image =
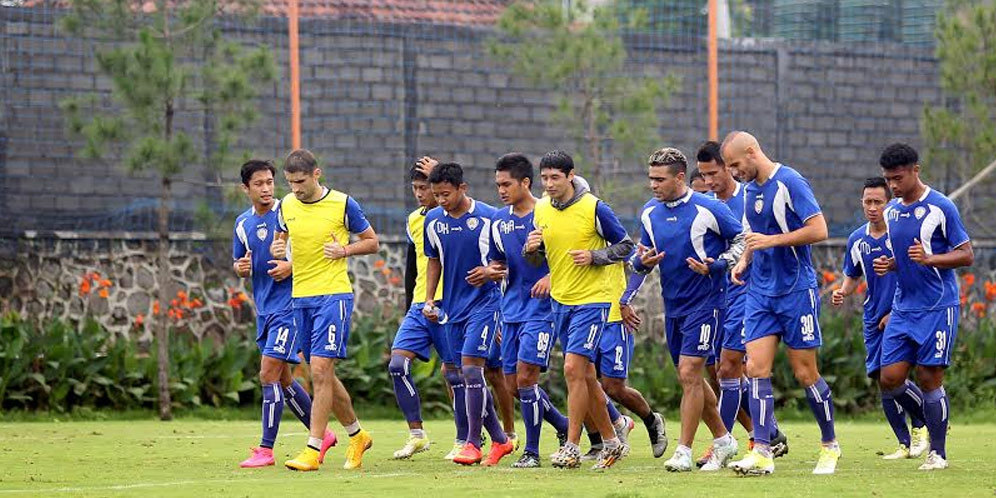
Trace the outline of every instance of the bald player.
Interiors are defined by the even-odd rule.
[[[721,154],[728,168],[745,183],[745,211],[746,251],[732,271],[731,281],[744,286],[745,274],[749,266],[749,284],[745,306],[745,323],[744,338],[748,360],[746,368],[750,393],[749,406],[755,430],[755,447],[745,458],[730,464],[737,473],[747,475],[769,475],[775,470],[771,444],[774,433],[772,378],[772,365],[780,340],[786,344],[788,358],[796,378],[805,389],[807,399],[821,430],[822,446],[814,474],[833,474],[841,452],[835,436],[831,389],[817,369],[817,351],[823,342],[818,319],[820,302],[810,245],[826,239],[828,231],[825,219],[808,181],[793,168],[774,162],[765,155],[756,138],[746,132],[736,131],[727,136],[721,147]]]

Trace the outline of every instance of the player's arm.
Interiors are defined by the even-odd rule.
[[[859,239],[853,233],[847,242],[847,249],[844,255],[842,272],[845,277],[844,281],[841,287],[832,291],[831,301],[834,306],[839,306],[843,304],[844,298],[853,294],[856,290],[863,276],[863,268],[860,262],[861,255],[858,246]]]
[[[918,240],[915,244],[911,245],[908,252],[911,260],[921,264],[941,269],[953,269],[970,266],[974,263],[974,251],[970,242],[965,242],[946,253],[927,255],[921,243]]]
[[[233,268],[237,276],[244,278],[251,276],[251,252],[248,248],[243,225],[241,220],[236,223],[234,228],[232,244],[233,260]]]
[[[498,229],[498,224],[492,219],[487,259],[489,263],[484,270],[484,277],[489,280],[494,281],[500,281],[506,276],[508,272],[506,255],[504,251],[504,245]]]
[[[542,236],[542,229],[535,226],[535,219],[534,221],[534,230],[528,234],[526,242],[523,244],[522,255],[527,262],[531,265],[537,267],[541,266],[546,260],[545,248]]]
[[[841,306],[843,303],[845,298],[851,295],[855,292],[861,281],[860,277],[845,276],[843,283],[841,287],[832,291],[831,302],[834,306]]]
[[[277,230],[274,234],[270,249],[271,256],[276,259],[287,259],[288,255],[288,229],[283,216],[283,205],[277,207]]]
[[[379,249],[379,238],[370,224],[367,220],[359,204],[352,197],[348,197],[346,204],[346,224],[349,232],[356,235],[357,240],[348,244],[343,247],[345,257],[363,255],[376,253]]]
[[[414,291],[416,286],[417,274],[417,252],[415,244],[409,240],[407,246],[405,276],[405,290],[406,308],[410,307],[414,297]]]
[[[728,246],[727,250],[714,258],[707,257],[701,261],[689,257],[686,262],[691,270],[702,275],[715,275],[724,274],[736,265],[744,251],[746,244],[742,225],[733,215],[729,208],[725,204],[716,203],[712,210],[717,222],[716,233],[727,242]]]
[[[438,322],[438,312],[434,301],[436,290],[438,286],[442,270],[442,266],[440,260],[431,256],[428,260],[426,275],[426,288],[425,305],[423,309],[423,314],[430,320],[434,322]]]
[[[602,266],[625,261],[632,255],[635,249],[635,245],[622,225],[618,218],[606,203],[599,201],[595,208],[596,227],[601,237],[611,244],[603,249],[587,251],[571,251],[576,264],[590,264],[598,266]]]
[[[746,236],[747,247],[753,250],[760,250],[775,247],[793,247],[813,244],[828,239],[828,228],[824,217],[821,212],[805,220],[804,226],[787,233],[768,235],[757,233],[751,233]]]

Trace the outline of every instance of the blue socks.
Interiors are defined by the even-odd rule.
[[[946,459],[946,436],[948,424],[949,403],[943,386],[935,390],[924,393],[924,416],[930,439],[930,449],[935,452],[941,457]]]
[[[466,394],[465,399],[467,426],[467,442],[474,444],[477,448],[481,448],[481,433],[482,427],[486,427],[494,442],[501,443],[507,442],[507,438],[503,431],[494,408],[494,404],[484,378],[484,367],[464,365],[463,372]]]
[[[262,401],[262,436],[260,446],[267,448],[273,448],[277,435],[284,406],[284,402],[283,391],[279,383],[273,383],[262,385],[263,398]]]
[[[610,420],[613,424],[622,416],[614,404],[606,394],[606,405],[608,413]]]
[[[410,372],[410,367],[411,359],[401,355],[392,355],[390,361],[388,369],[393,382],[394,391],[398,405],[405,417],[407,422],[422,422],[421,405],[419,393]]]
[[[835,440],[834,417],[834,407],[832,401],[832,394],[829,386],[821,376],[813,385],[806,387],[805,391],[807,396],[807,400],[820,428],[822,436],[822,442],[827,443]]]
[[[538,389],[544,406],[544,412],[543,410],[544,419],[554,427],[558,433],[566,433],[568,430],[568,426],[569,422],[566,416],[561,413],[551,401],[547,393],[541,388]]]
[[[895,399],[883,392],[882,397],[882,405],[886,418],[898,440],[900,444],[909,448],[911,444],[911,437],[910,432],[907,426],[905,412]]]
[[[770,378],[749,378],[749,405],[751,417],[754,423],[755,442],[765,446],[770,445],[771,438],[776,432],[774,425],[774,403],[772,382]]]
[[[718,410],[723,423],[728,432],[732,432],[735,421],[741,405],[742,392],[746,392],[746,389],[741,389],[741,378],[725,378],[719,379],[720,393]]]
[[[545,409],[544,403],[537,384],[531,386],[518,389],[522,418],[525,424],[526,430],[526,442],[525,453],[539,455],[539,442]]]
[[[453,403],[454,417],[456,428],[456,441],[467,441],[468,429],[468,422],[466,406],[466,391],[463,376],[459,370],[447,368],[445,374],[446,379],[453,391],[454,398]]]
[[[302,422],[304,426],[310,430],[311,417],[312,399],[305,389],[295,380],[292,384],[284,389],[284,397],[287,405],[298,419]]]

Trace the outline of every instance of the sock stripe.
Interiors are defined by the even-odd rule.
[[[540,408],[539,403],[542,402],[539,392],[538,385],[534,385],[533,388],[534,395],[533,410],[533,421],[534,425],[539,425],[541,421],[540,420]]]

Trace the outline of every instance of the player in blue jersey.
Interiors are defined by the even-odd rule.
[[[466,195],[467,187],[460,164],[444,163],[435,167],[429,175],[430,186],[439,206],[427,213],[424,232],[424,250],[429,259],[427,269],[426,300],[422,312],[431,321],[445,325],[450,349],[447,355],[447,381],[453,388],[458,427],[457,439],[465,441],[463,449],[452,461],[468,466],[482,461],[481,428],[486,428],[493,442],[484,465],[496,465],[501,458],[514,450],[514,444],[508,440],[496,413],[493,400],[485,382],[484,367],[492,347],[498,325],[500,292],[487,265],[491,224],[495,209]],[[444,289],[443,298],[437,301],[435,293],[441,281]]]
[[[280,202],[274,198],[274,182],[275,166],[269,161],[254,159],[243,164],[241,171],[242,188],[253,206],[238,216],[235,223],[233,239],[234,270],[241,278],[251,278],[253,295],[257,316],[257,343],[262,354],[259,377],[262,385],[262,422],[263,434],[259,447],[253,448],[251,456],[239,465],[245,469],[274,465],[273,449],[285,404],[306,427],[310,427],[312,401],[310,396],[292,376],[290,365],[300,363],[297,356],[301,346],[291,307],[291,263],[284,259],[279,260],[270,258],[269,247],[277,230],[277,210]],[[331,430],[327,430],[319,451],[323,457],[328,448],[336,444],[336,436]]]
[[[880,276],[873,271],[873,262],[877,257],[893,258],[884,212],[891,196],[885,178],[876,177],[865,180],[861,199],[864,215],[868,222],[852,232],[848,238],[843,266],[844,281],[841,287],[832,292],[832,302],[833,306],[841,306],[845,298],[855,293],[863,277],[868,284],[863,305],[863,329],[866,352],[866,374],[878,382],[880,378],[883,332],[889,320],[896,288],[896,275],[893,271]],[[927,449],[928,443],[924,422],[918,413],[912,413],[912,436],[906,420],[906,413],[896,401],[885,394],[882,399],[883,410],[900,444],[896,451],[883,457],[888,460],[920,457]]]
[[[881,256],[874,259],[873,268],[880,276],[894,270],[897,278],[897,289],[892,306],[892,313],[883,333],[881,364],[881,383],[884,397],[893,399],[914,417],[920,416],[925,421],[930,440],[930,452],[919,470],[938,470],[948,467],[945,443],[950,405],[943,386],[944,371],[950,364],[950,356],[956,339],[959,314],[959,288],[954,269],[972,265],[974,261],[973,249],[957,208],[950,199],[924,184],[919,177],[920,168],[916,151],[906,144],[892,144],[882,152],[880,162],[886,180],[896,199],[886,208],[885,215],[889,238],[894,254],[892,258]],[[914,366],[919,390],[906,380]]]
[[[719,394],[718,401],[719,411],[725,427],[732,432],[734,421],[738,420],[747,432],[750,439],[749,450],[753,448],[753,426],[748,409],[748,383],[742,372],[747,350],[743,340],[744,322],[744,309],[747,287],[732,284],[727,277],[727,303],[723,324],[716,335],[717,365],[708,367],[713,387]],[[723,161],[719,142],[707,141],[698,149],[697,158],[698,170],[714,196],[725,203],[736,219],[743,220],[745,188],[734,177]],[[778,430],[776,420],[775,433],[772,437],[771,446],[773,455],[776,459],[788,453],[787,435]],[[711,452],[711,446],[704,456],[695,463],[701,467],[708,462]],[[713,402],[714,394],[706,390],[706,403]],[[696,271],[704,274],[709,270],[703,265],[698,265]]]
[[[686,185],[687,161],[684,155],[675,148],[665,147],[651,154],[648,163],[648,174],[654,198],[647,202],[641,211],[641,240],[636,253],[630,261],[635,271],[620,302],[628,304],[653,268],[659,267],[665,314],[666,342],[682,386],[681,417],[681,432],[676,452],[664,465],[671,472],[690,471],[693,467],[691,447],[699,422],[704,421],[714,436],[712,457],[702,470],[720,470],[738,451],[738,444],[723,424],[715,403],[704,403],[704,390],[708,389],[703,378],[707,359],[714,354],[714,336],[722,326],[725,303],[725,279],[731,260],[723,256],[742,232],[742,226],[725,204],[711,197],[693,191]],[[693,264],[707,266],[708,270],[704,276],[693,269]]]
[[[817,370],[817,352],[822,342],[818,317],[820,305],[816,275],[812,264],[810,245],[827,238],[827,225],[808,181],[792,168],[769,160],[752,134],[737,131],[728,135],[722,145],[721,152],[725,163],[745,183],[745,224],[747,249],[733,270],[731,278],[738,286],[749,264],[750,273],[745,309],[745,337],[748,361],[746,369],[750,384],[750,409],[755,431],[755,448],[743,459],[730,465],[740,474],[769,474],[775,471],[771,446],[774,430],[771,370],[780,339],[788,347],[787,355],[795,377],[805,390],[807,399],[821,430],[821,452],[813,474],[833,474],[840,455],[840,449],[835,436],[831,388]]]
[[[539,446],[542,424],[545,420],[554,427],[562,444],[567,438],[568,421],[551,402],[547,394],[538,384],[540,374],[547,369],[555,341],[551,309],[549,267],[545,264],[534,266],[526,262],[522,254],[522,248],[529,233],[533,228],[533,210],[537,200],[531,192],[534,175],[533,165],[525,155],[511,152],[499,158],[496,164],[495,180],[499,197],[506,208],[498,210],[493,216],[490,243],[489,260],[495,275],[504,274],[505,282],[501,306],[501,349],[502,367],[508,383],[515,383],[526,430],[526,447],[521,457],[511,466],[515,468],[540,468]]]

